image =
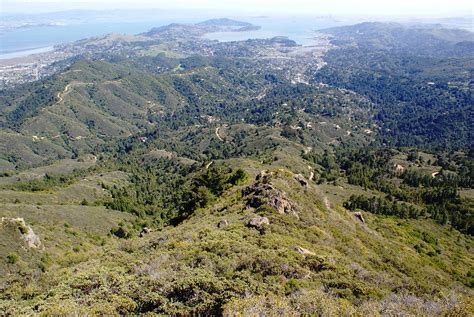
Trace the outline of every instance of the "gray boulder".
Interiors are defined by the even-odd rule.
[[[220,220],[217,226],[219,227],[217,228],[223,228],[229,225],[228,221],[225,219],[221,219],[223,220]]]
[[[248,223],[248,226],[252,228],[256,228],[258,230],[262,230],[266,228],[264,227],[270,224],[270,223],[269,219],[266,217],[255,217],[251,219],[250,219]]]

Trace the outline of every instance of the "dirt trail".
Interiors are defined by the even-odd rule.
[[[224,139],[223,140],[219,134],[219,131],[220,127],[217,127],[215,130],[215,134],[218,139],[222,142],[225,142]]]
[[[90,83],[80,82],[72,82],[68,84],[67,84],[62,92],[58,92],[57,95],[58,101],[55,103],[58,104],[64,101],[64,97],[70,90],[73,86],[75,86],[86,85]]]
[[[322,201],[325,208],[330,211],[333,211],[332,206],[332,205],[329,199],[324,193],[322,189],[318,186],[318,185],[314,186],[317,195],[322,198]],[[314,179],[314,173],[311,166],[309,166],[307,167],[311,170],[309,179],[310,181]]]
[[[80,69],[76,69],[74,70],[69,70],[62,73],[61,75],[65,75],[69,73],[74,73],[84,71]]]
[[[265,98],[267,94],[270,89],[271,88],[265,87],[262,92],[258,95],[256,97],[257,100],[260,100],[264,98],[264,96]]]
[[[57,95],[58,101],[57,103],[63,102],[64,98],[63,100],[63,96],[69,89],[71,84],[67,84],[69,85],[66,85],[63,91],[64,92],[58,92]]]
[[[313,180],[315,175],[313,171],[313,168],[309,165],[308,164],[308,168],[310,171],[309,181],[312,181]]]

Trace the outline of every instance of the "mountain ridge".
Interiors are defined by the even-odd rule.
[[[372,34],[359,34],[360,25],[317,34],[317,46],[304,47],[287,38],[262,39],[228,42],[209,41],[201,37],[203,31],[247,28],[225,19],[199,25],[175,25],[154,31],[152,36],[96,38],[65,46],[75,57],[48,77],[1,92],[0,120],[0,311],[13,315],[289,315],[368,315],[459,316],[473,314],[474,157],[469,121],[472,105],[468,44],[456,51],[454,43],[431,36],[440,30],[405,27],[401,34],[386,32],[399,26],[364,24]],[[419,47],[437,47],[436,53]]]

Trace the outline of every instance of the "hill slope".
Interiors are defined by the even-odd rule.
[[[10,315],[101,315],[105,314],[198,315],[368,315],[460,316],[473,314],[474,164],[469,117],[472,106],[469,75],[471,58],[455,47],[467,45],[465,32],[371,23],[324,31],[315,47],[302,47],[287,38],[221,43],[200,38],[206,31],[250,29],[252,25],[225,19],[194,25],[171,25],[134,37],[108,36],[74,43],[71,48],[84,52],[69,67],[33,84],[3,91],[0,97],[0,311]],[[439,49],[437,54],[417,49],[417,45]]]
[[[329,202],[321,188],[313,183],[302,185],[296,175],[285,169],[269,169],[254,180],[254,175],[264,166],[254,161],[238,160],[225,162],[235,167],[246,166],[250,176],[244,183],[224,191],[221,196],[204,209],[198,209],[180,225],[124,240],[108,240],[102,248],[89,251],[89,245],[82,242],[75,256],[66,263],[61,257],[69,254],[52,255],[48,245],[46,251],[49,255],[48,267],[33,290],[27,281],[34,270],[19,266],[19,262],[8,266],[10,272],[23,272],[23,279],[12,275],[3,282],[2,310],[13,314],[24,313],[58,314],[66,312],[103,314],[112,311],[119,313],[204,314],[272,314],[277,311],[286,315],[368,313],[391,311],[404,314],[438,314],[471,311],[467,276],[474,259],[464,251],[472,246],[472,239],[429,221],[404,220],[363,214],[363,222],[349,212]],[[81,214],[70,209],[81,220]],[[27,212],[28,219],[33,219],[33,214]],[[21,261],[26,261],[25,255],[21,254]],[[76,229],[73,220],[67,220]]]

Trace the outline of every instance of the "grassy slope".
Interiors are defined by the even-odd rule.
[[[289,170],[275,166],[272,185],[285,192],[298,207],[298,218],[266,209],[246,208],[241,192],[265,166],[254,160],[238,159],[225,162],[235,167],[244,167],[251,176],[246,185],[232,188],[208,208],[200,210],[182,224],[128,240],[119,240],[105,236],[112,225],[128,215],[109,212],[97,207],[50,206],[41,207],[8,205],[1,215],[24,215],[45,241],[46,249],[39,254],[49,253],[47,269],[34,281],[14,275],[3,280],[3,294],[0,306],[12,313],[40,311],[47,314],[70,313],[108,313],[155,312],[167,314],[237,312],[247,315],[254,313],[319,313],[336,314],[357,312],[361,314],[392,311],[419,315],[473,309],[467,302],[472,294],[464,284],[469,284],[469,270],[474,264],[472,253],[473,242],[471,238],[427,220],[403,220],[364,214],[366,224],[361,224],[353,215],[339,207],[338,201],[329,196],[330,206],[325,204],[325,189],[332,192],[328,185],[321,187],[313,183],[306,189],[297,182]],[[248,220],[257,215],[269,217],[270,224],[264,234],[246,226]],[[21,266],[33,263],[22,253],[26,260],[13,265],[1,264],[7,271],[31,274],[33,269]],[[316,254],[306,256],[294,251],[297,245]],[[223,228],[216,227],[223,218],[230,224]]]
[[[213,95],[223,95],[223,101],[226,97],[241,98],[238,94],[249,95],[248,89],[235,85],[218,73],[215,67],[208,66],[200,67],[190,70],[171,72],[162,76],[143,71],[130,64],[115,64],[97,61],[93,62],[80,61],[72,66],[70,70],[59,74],[50,80],[55,99],[53,102],[45,101],[16,121],[16,131],[4,129],[0,132],[2,136],[0,144],[2,151],[2,159],[22,158],[22,163],[16,166],[30,166],[45,164],[48,159],[71,157],[71,150],[81,150],[89,153],[96,145],[115,138],[121,138],[144,131],[153,126],[148,115],[159,116],[172,113],[184,107],[187,103],[186,96],[199,94],[202,103],[215,102]],[[17,103],[24,99],[18,98],[7,111],[13,112]],[[201,78],[206,78],[205,82],[200,82]]]
[[[3,222],[0,226],[0,272],[1,276],[0,287],[3,298],[13,298],[18,299],[15,294],[21,294],[24,299],[38,295],[38,285],[44,285],[44,276],[43,272],[58,273],[64,268],[71,267],[102,255],[108,245],[116,243],[110,236],[110,230],[122,223],[127,224],[134,221],[134,216],[110,210],[100,206],[86,206],[80,204],[85,200],[92,204],[97,199],[102,200],[110,195],[100,187],[102,183],[109,185],[120,184],[126,181],[126,174],[119,172],[92,174],[83,178],[76,179],[72,184],[61,187],[53,187],[45,191],[33,192],[5,189],[0,190],[0,216],[8,218],[23,218],[27,226],[31,226],[35,234],[39,236],[41,241],[41,247],[37,249],[27,247],[18,226],[7,222]],[[90,162],[76,162],[76,164],[61,164],[67,162],[59,162],[50,166],[34,169],[20,174],[11,178],[29,179],[42,172],[63,174],[72,173],[72,167],[90,166]],[[16,179],[4,187],[15,183]],[[22,310],[18,310],[13,314],[18,314]]]
[[[204,124],[196,124],[196,117],[179,117],[181,126],[149,138],[153,145],[143,157],[146,162],[163,156],[189,163],[222,157],[219,152],[202,154],[210,148],[229,151],[233,155],[251,155],[253,159],[216,160],[214,164],[225,164],[244,169],[251,175],[247,184],[230,189],[207,208],[199,210],[177,227],[170,227],[139,237],[136,230],[130,239],[118,239],[110,235],[110,229],[123,224],[128,230],[138,221],[135,217],[100,207],[79,205],[84,201],[98,204],[109,195],[100,183],[121,185],[126,182],[126,175],[118,171],[90,174],[76,178],[70,184],[35,193],[9,189],[10,185],[48,173],[71,173],[76,168],[86,168],[90,165],[68,160],[0,179],[6,189],[0,191],[0,217],[23,217],[41,238],[45,248],[38,250],[27,249],[16,227],[0,226],[0,310],[13,314],[123,314],[138,313],[185,314],[240,314],[295,315],[300,313],[327,315],[356,314],[360,315],[391,314],[434,315],[472,313],[473,240],[446,226],[441,226],[429,220],[404,220],[363,213],[366,223],[362,223],[340,206],[350,195],[364,193],[360,187],[348,185],[341,180],[338,185],[311,185],[304,189],[294,178],[294,173],[300,173],[308,179],[311,170],[300,154],[312,147],[319,152],[344,139],[363,146],[372,136],[364,132],[364,128],[373,128],[365,113],[370,111],[370,104],[358,95],[330,88],[322,89],[307,113],[295,100],[295,105],[283,106],[293,98],[263,98],[264,107],[271,110],[269,120],[262,126],[222,121],[204,122],[207,115],[216,113],[216,103],[232,98],[244,101],[265,85],[252,72],[227,65],[222,74],[217,67],[204,64],[196,68],[179,65],[172,71],[162,76],[143,70],[133,69],[133,64],[113,64],[102,62],[79,62],[53,82],[60,102],[42,106],[38,114],[22,121],[19,127],[21,134],[5,129],[0,144],[3,156],[20,155],[27,165],[45,164],[44,157],[54,159],[71,156],[72,149],[88,151],[101,142],[142,132],[153,125],[148,120],[181,111],[187,113],[189,104],[199,106]],[[278,213],[270,208],[247,209],[242,191],[262,169],[274,170],[273,185],[284,192],[297,205],[298,217]],[[247,227],[248,220],[257,215],[268,217],[271,221],[264,233]],[[337,116],[325,115],[320,111],[329,105],[338,108]],[[280,120],[292,127],[288,136],[283,138]],[[244,76],[252,90],[231,81]],[[315,254],[305,255],[295,251],[298,246]],[[397,157],[394,162],[407,166],[405,157]],[[220,228],[216,225],[224,218],[230,225]],[[46,130],[46,139],[33,139],[33,134],[42,137]],[[6,256],[17,255],[16,263]],[[5,169],[11,169],[11,165],[2,163]]]

